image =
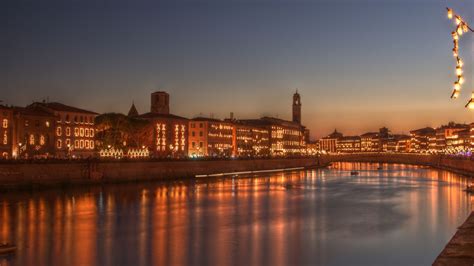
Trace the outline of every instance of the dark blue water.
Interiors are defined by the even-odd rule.
[[[33,193],[10,193],[0,195],[0,242],[15,242],[18,247],[17,254],[0,258],[0,265],[397,265],[430,265],[472,209],[474,198],[462,192],[467,180],[448,172],[403,165],[384,165],[381,171],[376,164],[343,163],[335,165],[329,169],[281,173],[260,176],[164,183],[128,184],[68,190],[51,190]],[[349,174],[352,169],[358,169],[361,175],[354,177]]]

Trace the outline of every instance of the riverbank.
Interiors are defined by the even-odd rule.
[[[156,181],[173,179],[196,178],[203,178],[222,175],[226,173],[256,173],[260,171],[305,168],[314,168],[326,166],[333,162],[359,162],[382,163],[394,163],[429,166],[438,169],[446,170],[468,176],[474,176],[474,160],[436,155],[404,154],[365,153],[361,154],[325,155],[317,157],[254,159],[199,160],[161,161],[98,161],[94,160],[88,161],[22,162],[0,163],[0,190],[22,188],[32,188],[62,186],[71,186],[85,184],[100,184],[145,181]]]
[[[465,222],[461,225],[456,233],[440,254],[436,259],[433,264],[435,266],[448,266],[467,265],[474,265],[474,212],[472,212]]]

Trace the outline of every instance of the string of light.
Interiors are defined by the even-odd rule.
[[[456,67],[455,72],[458,80],[454,82],[453,91],[450,98],[455,99],[459,96],[461,90],[461,86],[465,83],[465,79],[463,75],[463,67],[464,63],[460,56],[459,51],[459,41],[461,37],[465,33],[470,32],[474,32],[474,30],[469,26],[467,22],[464,21],[462,17],[454,13],[453,9],[447,8],[447,13],[448,19],[455,21],[456,27],[455,31],[451,33],[453,40],[454,48],[452,49],[454,58],[456,59]],[[471,98],[465,107],[470,109],[474,109],[474,91],[472,92]]]

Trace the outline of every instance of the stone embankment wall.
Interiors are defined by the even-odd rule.
[[[433,155],[399,154],[382,154],[373,153],[367,154],[325,155],[318,158],[268,159],[242,160],[176,161],[136,161],[124,162],[120,161],[112,162],[75,162],[35,163],[0,163],[0,188],[58,185],[67,185],[135,181],[160,180],[194,177],[200,175],[247,171],[279,169],[301,167],[317,167],[324,166],[332,162],[370,162],[412,164],[429,166],[467,175],[474,175],[474,161],[463,159]]]

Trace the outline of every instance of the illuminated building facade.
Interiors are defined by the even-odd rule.
[[[55,156],[59,158],[86,158],[95,156],[96,152],[95,151],[95,118],[98,114],[97,113],[55,102],[36,102],[28,106],[41,109],[49,113],[55,117],[54,130],[55,139],[54,137]]]
[[[472,151],[471,140],[470,128],[469,128],[459,131],[458,131],[453,134],[452,138],[448,139],[447,152],[451,154],[464,154]]]
[[[319,147],[322,152],[333,153],[337,152],[338,151],[337,146],[338,140],[343,137],[343,134],[339,132],[335,129],[334,132],[327,136],[320,139],[319,142]]]
[[[361,150],[361,138],[358,136],[342,136],[336,140],[336,151],[342,153],[351,153],[360,152]]]
[[[56,117],[51,113],[43,109],[33,105],[25,108],[21,107],[13,107],[13,114],[14,116],[12,132],[12,157],[17,158],[46,158],[55,156],[55,133]]]
[[[452,122],[450,122],[446,125],[444,125],[436,129],[436,150],[440,153],[450,153],[454,151],[453,148],[454,147],[452,142],[456,137],[456,132],[464,130],[469,129],[469,125],[463,124],[459,124]]]
[[[379,151],[379,142],[378,133],[374,132],[369,132],[364,134],[363,134],[359,137],[361,137],[361,151],[364,152],[375,152]]]
[[[410,139],[409,152],[422,153],[434,152],[435,151],[430,149],[430,139],[432,144],[432,139],[436,137],[436,132],[433,128],[429,127],[419,129],[410,131]]]
[[[239,121],[235,120],[230,120],[233,125],[233,156],[238,157],[265,157],[270,155],[270,141],[269,132],[266,128],[262,127],[247,125]]]
[[[12,140],[13,134],[13,109],[2,105],[0,105],[0,159],[8,159],[13,157],[13,138]]]
[[[305,127],[297,123],[276,118],[270,117],[264,117],[259,119],[255,119],[239,120],[243,123],[254,127],[258,127],[268,131],[270,154],[272,156],[277,156],[298,155],[306,153],[305,130]]]
[[[191,157],[231,157],[234,153],[234,127],[232,123],[216,119],[200,117],[189,120],[189,132],[188,136],[189,142],[189,146],[188,155]],[[241,136],[246,140],[247,136]]]

